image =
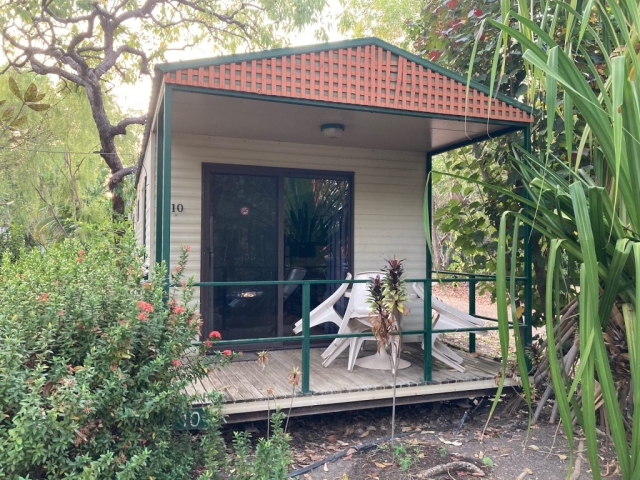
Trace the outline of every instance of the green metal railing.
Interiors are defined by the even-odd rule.
[[[265,281],[209,282],[193,283],[197,287],[208,288],[213,287],[301,285],[302,289],[302,336],[296,336],[255,338],[232,340],[222,340],[216,343],[216,347],[232,347],[236,345],[253,345],[265,343],[284,342],[302,342],[301,361],[301,390],[303,394],[311,393],[310,386],[310,348],[312,340],[332,340],[340,338],[371,337],[371,332],[342,334],[310,334],[310,311],[311,285],[318,284],[328,285],[333,284],[344,284],[367,283],[371,280],[340,279],[342,280],[287,280]],[[469,283],[469,313],[485,320],[497,322],[497,319],[475,315],[475,294],[477,282],[495,281],[495,276],[441,271],[433,274],[454,276],[456,278],[434,278],[408,279],[407,283],[422,283],[425,288],[423,320],[423,329],[417,330],[401,331],[399,335],[423,335],[425,339],[431,338],[432,333],[469,333],[469,352],[475,352],[476,335],[472,332],[497,330],[498,326],[451,329],[433,329],[431,315],[431,296],[425,292],[432,290],[426,286],[435,283]],[[424,364],[423,375],[423,380],[428,383],[432,380],[432,362],[431,341],[424,341],[423,360]],[[531,323],[531,318],[525,316],[524,326],[530,339]],[[516,282],[526,282],[525,277],[516,277]],[[509,328],[514,328],[512,323]]]

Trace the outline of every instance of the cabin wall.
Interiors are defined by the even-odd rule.
[[[150,136],[141,166],[141,170],[136,190],[136,201],[133,214],[135,236],[138,244],[145,247],[147,264],[151,265],[154,259],[155,249],[155,211],[156,171],[155,164],[156,136],[153,131]]]
[[[182,206],[182,212],[171,213],[171,265],[175,266],[182,244],[191,246],[186,274],[200,281],[202,176],[202,163],[214,163],[289,168],[330,170],[354,172],[354,272],[378,270],[384,265],[385,259],[394,256],[405,261],[407,278],[423,278],[425,274],[425,243],[422,222],[422,211],[425,176],[425,153],[403,152],[272,142],[174,133],[172,144],[172,204]],[[417,327],[422,321],[422,302],[416,302],[406,323]]]

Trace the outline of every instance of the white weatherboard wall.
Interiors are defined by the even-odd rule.
[[[407,278],[425,278],[425,242],[422,221],[422,210],[425,179],[425,154],[418,152],[403,152],[272,142],[174,133],[172,153],[172,204],[183,206],[183,212],[171,214],[171,265],[174,266],[182,244],[191,246],[187,273],[199,281],[201,242],[202,163],[211,163],[354,172],[354,272],[378,270],[384,265],[385,259],[394,256],[405,261]],[[411,316],[413,321],[407,320],[413,327],[422,317],[422,303],[417,301]]]
[[[134,207],[134,228],[137,241],[139,245],[145,245],[147,258],[147,262],[150,266],[154,260],[155,244],[154,246],[155,234],[155,192],[156,188],[155,165],[155,144],[156,140],[155,133],[152,132],[149,139],[142,164],[136,191],[136,204]],[[146,221],[146,232],[144,225]],[[146,180],[146,190],[145,187],[145,178]]]

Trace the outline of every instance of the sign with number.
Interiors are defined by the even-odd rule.
[[[184,207],[183,204],[172,204],[172,213],[181,213],[184,211]]]
[[[177,430],[199,430],[206,429],[206,424],[204,416],[204,411],[202,407],[195,407],[189,413],[183,414],[182,421],[174,428]]]

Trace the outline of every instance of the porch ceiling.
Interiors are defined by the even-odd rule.
[[[511,130],[512,126],[473,121],[401,115],[396,111],[384,112],[345,108],[338,104],[325,106],[303,105],[264,100],[241,98],[216,94],[176,91],[173,96],[173,132],[308,144],[377,149],[428,152],[489,136],[496,136]],[[320,132],[320,126],[326,123],[342,123],[345,127],[345,133],[339,138],[327,138]]]

